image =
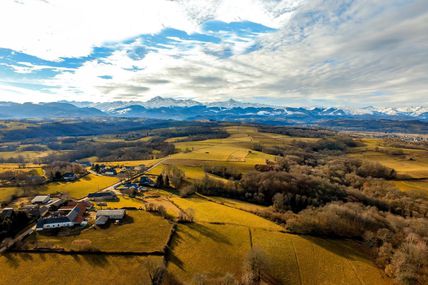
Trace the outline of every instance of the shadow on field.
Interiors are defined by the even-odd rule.
[[[167,262],[171,262],[182,270],[185,271],[184,269],[184,265],[183,261],[178,258],[175,254],[173,250],[173,249],[181,243],[183,242],[183,238],[182,238],[179,236],[181,235],[176,233],[172,238],[170,244],[166,249],[166,253],[165,258]]]
[[[16,268],[19,266],[19,261],[16,255],[10,253],[6,253],[2,255],[6,260],[6,263],[10,266]]]
[[[230,245],[231,244],[228,238],[224,235],[204,225],[200,224],[189,224],[188,227],[193,230],[206,237],[213,240],[213,241]]]
[[[347,240],[339,240],[325,239],[307,236],[302,236],[301,237],[325,249],[326,250],[344,258],[351,260],[363,260],[370,261],[368,250],[364,248],[361,244],[355,241]]]
[[[109,262],[105,255],[100,254],[100,255],[95,254],[93,255],[81,255],[86,262],[93,266],[98,266],[102,267],[103,266],[108,265]]]

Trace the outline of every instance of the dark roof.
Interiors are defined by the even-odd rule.
[[[65,177],[74,177],[77,176],[73,173],[66,173],[62,176]]]
[[[88,194],[88,198],[104,197],[108,197],[117,196],[112,192],[98,192],[94,193],[90,193]]]

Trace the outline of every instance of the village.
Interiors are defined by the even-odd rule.
[[[0,244],[0,253],[13,247],[29,236],[35,234],[49,236],[78,236],[82,231],[93,228],[106,229],[112,224],[120,226],[127,216],[127,210],[142,210],[144,205],[142,197],[149,187],[155,187],[155,182],[140,170],[146,167],[139,168],[131,167],[124,167],[120,169],[103,165],[84,165],[89,171],[97,175],[108,176],[118,176],[122,174],[120,182],[99,191],[90,192],[87,196],[80,199],[70,198],[67,194],[59,192],[54,194],[36,194],[31,197],[27,197],[19,204],[8,205],[0,210],[0,220],[3,225],[11,224],[9,228],[1,227],[0,236],[5,237]],[[136,201],[140,201],[140,206],[116,206],[115,202],[120,201],[121,197],[127,197]],[[66,183],[72,183],[80,178],[75,174],[66,172],[62,175],[61,180]]]

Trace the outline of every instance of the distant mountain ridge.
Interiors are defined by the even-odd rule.
[[[69,117],[96,117],[100,116],[149,118],[183,120],[210,120],[239,122],[260,122],[270,124],[311,124],[327,120],[350,119],[368,120],[373,119],[408,120],[417,120],[428,121],[428,107],[424,106],[390,108],[392,107],[367,107],[358,109],[329,107],[284,107],[242,102],[231,99],[226,101],[203,103],[189,99],[181,99],[165,98],[157,96],[145,102],[138,101],[90,102],[63,101],[51,103],[42,103],[38,104],[30,103],[21,104],[8,102],[0,102],[0,118],[6,119],[13,118],[46,118]]]

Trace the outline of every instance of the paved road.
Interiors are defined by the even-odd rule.
[[[27,236],[31,234],[35,231],[36,227],[36,225],[34,225],[24,231],[14,238],[7,241],[7,243],[4,247],[0,248],[0,254],[7,250],[7,249],[11,247],[16,243],[22,240]]]

